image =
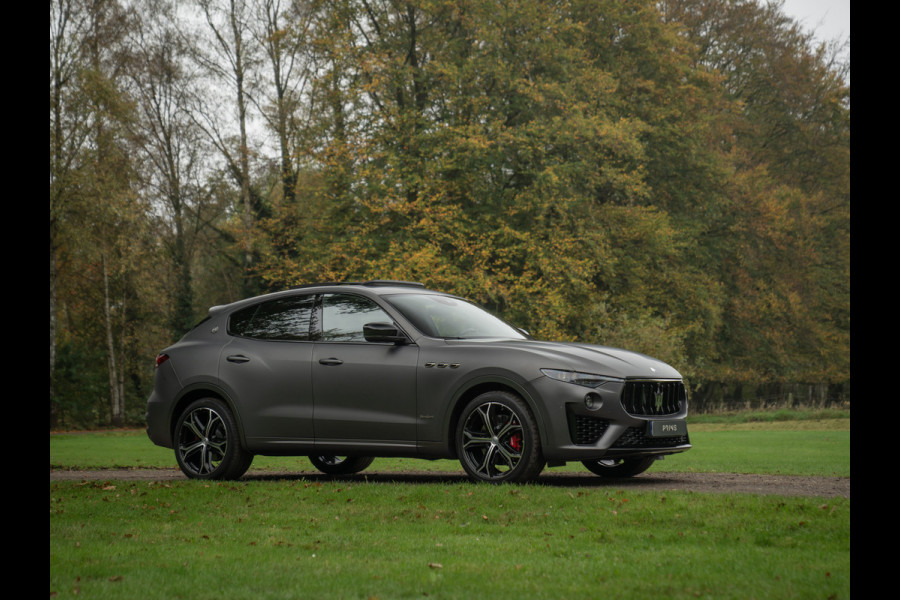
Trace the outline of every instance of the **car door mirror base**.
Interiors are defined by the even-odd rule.
[[[395,324],[380,322],[378,323],[368,323],[363,326],[364,337],[367,342],[384,343],[405,344],[410,341],[406,336]]]

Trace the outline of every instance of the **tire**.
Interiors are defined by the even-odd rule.
[[[465,407],[458,422],[455,438],[458,457],[463,468],[472,481],[493,483],[514,482],[528,482],[537,477],[545,465],[541,451],[540,438],[535,419],[526,404],[517,395],[502,391],[491,391],[478,396]]]
[[[620,458],[604,459],[589,461],[583,461],[583,465],[589,470],[595,474],[602,477],[632,477],[645,471],[656,461],[655,457],[628,458]]]
[[[241,447],[236,421],[225,403],[215,398],[204,398],[191,403],[182,413],[177,422],[175,430],[175,453],[178,464],[184,474],[188,477],[194,479],[229,480],[238,479],[247,471],[254,457]]]
[[[374,457],[346,456],[309,456],[311,463],[321,472],[332,475],[344,475],[357,473],[367,468],[373,461]]]

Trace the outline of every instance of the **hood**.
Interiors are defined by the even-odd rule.
[[[531,356],[537,368],[549,368],[578,371],[613,377],[624,378],[681,379],[681,373],[666,363],[646,355],[622,349],[596,345],[573,343],[526,340],[486,340],[468,340],[448,341],[449,344],[481,345],[488,346],[495,350],[503,350],[517,354],[524,353]]]

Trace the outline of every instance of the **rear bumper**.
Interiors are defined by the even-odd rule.
[[[169,420],[169,403],[163,403],[154,390],[147,402],[146,421],[147,425],[146,432],[150,440],[156,445],[168,448],[173,448],[173,443]]]

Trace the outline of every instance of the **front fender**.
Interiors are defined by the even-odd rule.
[[[452,386],[424,389],[424,398],[430,399],[420,403],[419,420],[419,442],[438,442],[445,453],[455,456],[454,437],[457,421],[463,409],[468,402],[482,393],[493,390],[505,390],[514,393],[523,399],[530,409],[536,420],[542,444],[549,442],[546,434],[547,412],[531,384],[522,377],[511,371],[491,369],[481,369],[462,374],[454,381]],[[422,409],[433,408],[439,410],[439,414],[430,414]],[[453,377],[448,373],[446,377]]]

